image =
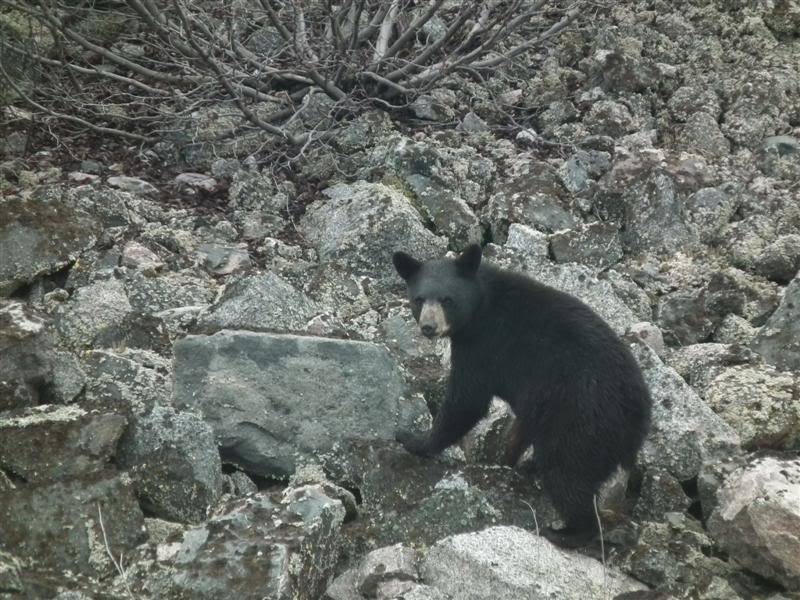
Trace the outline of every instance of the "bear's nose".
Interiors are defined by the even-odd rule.
[[[429,337],[429,338],[434,336],[436,332],[436,328],[434,325],[426,324],[421,326],[421,331],[424,336]]]

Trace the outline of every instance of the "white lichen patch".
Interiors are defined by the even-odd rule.
[[[48,405],[41,405],[43,406],[32,407],[26,410],[24,415],[0,419],[0,429],[29,427],[46,423],[62,423],[75,421],[81,418],[87,414],[85,410],[77,406],[71,405],[58,406]]]

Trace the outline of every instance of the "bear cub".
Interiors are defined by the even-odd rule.
[[[548,539],[565,547],[584,544],[598,533],[593,499],[603,482],[620,466],[630,470],[649,428],[651,400],[645,381],[628,347],[594,311],[578,299],[525,276],[481,263],[481,246],[472,245],[456,258],[421,262],[402,252],[393,254],[394,267],[406,283],[412,311],[422,334],[429,338],[448,336],[451,342],[451,366],[445,399],[429,432],[421,434],[398,430],[397,440],[414,455],[434,455],[460,440],[487,412],[493,395],[508,402],[516,418],[506,457],[512,467],[529,446],[534,446],[533,466],[545,490],[565,522],[565,528],[545,530]]]

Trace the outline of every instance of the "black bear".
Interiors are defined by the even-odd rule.
[[[456,258],[421,262],[402,252],[393,254],[394,267],[406,283],[414,317],[425,337],[449,336],[451,343],[451,369],[445,399],[434,419],[433,429],[423,435],[398,430],[397,439],[408,451],[421,455],[436,454],[460,440],[487,412],[493,395],[509,403],[515,416],[514,432],[506,455],[512,467],[529,446],[534,445],[534,467],[545,490],[566,523],[564,529],[546,529],[545,536],[562,546],[575,546],[587,542],[597,533],[594,498],[602,483],[620,466],[630,470],[649,428],[651,401],[647,386],[629,349],[607,324],[582,301],[525,276],[481,263],[482,249],[474,244]]]

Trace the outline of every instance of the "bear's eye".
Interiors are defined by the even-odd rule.
[[[452,306],[453,304],[453,299],[450,297],[444,297],[440,299],[440,301],[441,305],[446,307],[448,306]]]

